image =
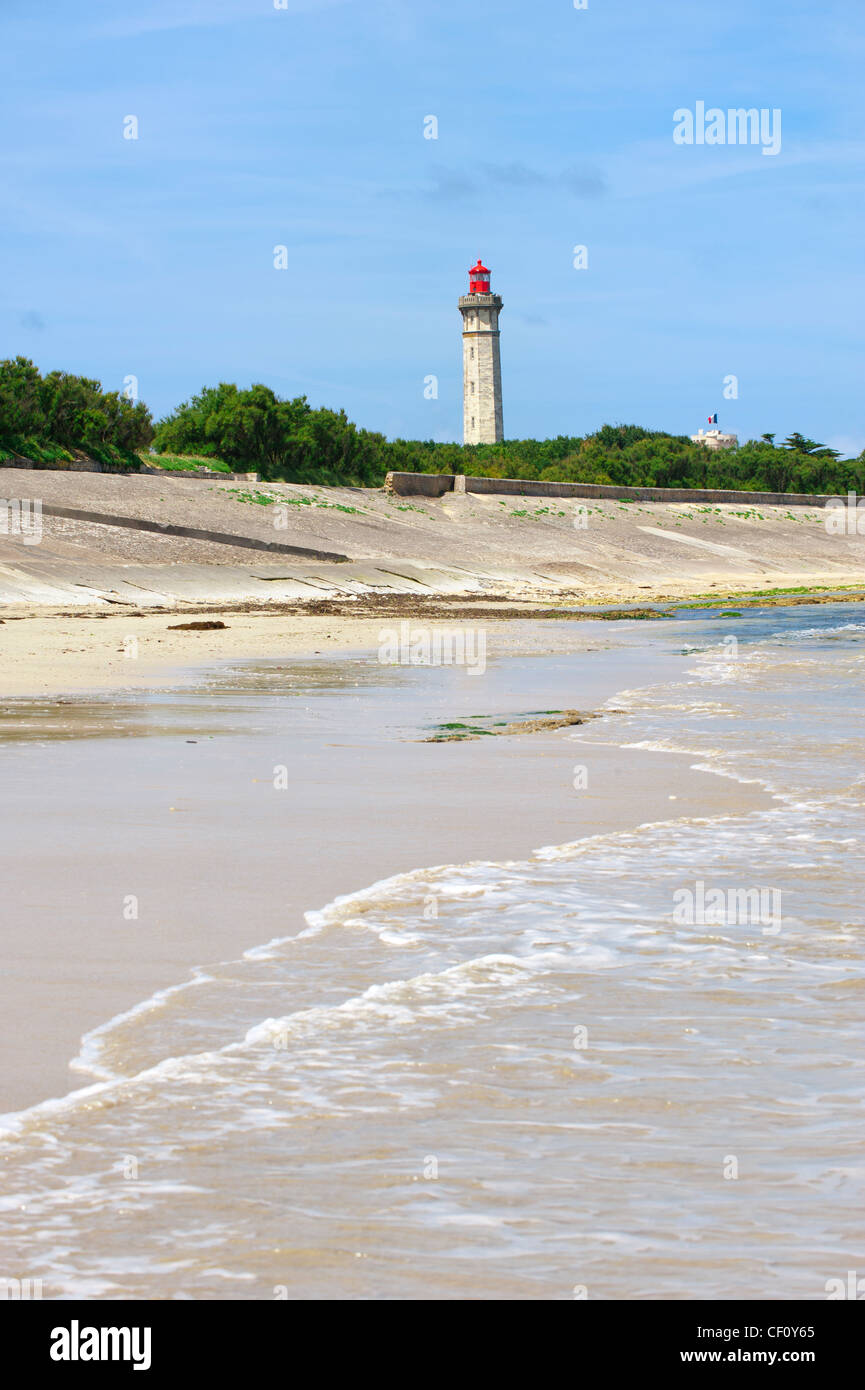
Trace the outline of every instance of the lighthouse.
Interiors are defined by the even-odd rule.
[[[463,322],[464,444],[495,443],[503,440],[499,313],[504,304],[501,297],[490,292],[490,271],[479,260],[469,271],[469,293],[461,296],[458,303]]]

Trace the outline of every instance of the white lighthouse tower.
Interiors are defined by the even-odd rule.
[[[499,313],[504,304],[501,297],[490,292],[490,271],[479,260],[469,272],[470,280],[469,293],[460,297],[458,303],[463,320],[464,412],[464,444],[499,443],[503,438]]]

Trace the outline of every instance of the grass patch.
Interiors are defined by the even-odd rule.
[[[236,500],[253,505],[269,506],[280,500],[272,495],[263,493],[259,491],[244,490],[237,488],[225,489],[225,491],[236,497]]]
[[[268,494],[261,491],[238,488],[222,488],[221,491],[234,497],[241,502],[260,505],[303,506],[335,510],[350,514],[362,514],[364,509],[342,504],[327,502],[316,496],[284,496],[277,494]]]

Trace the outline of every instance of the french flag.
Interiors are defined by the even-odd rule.
[[[716,412],[715,414],[708,417],[708,422],[710,425],[718,423],[718,416]]]

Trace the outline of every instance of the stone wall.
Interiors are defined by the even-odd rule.
[[[113,464],[104,464],[84,456],[48,462],[36,461],[18,456],[0,461],[0,467],[44,471],[79,472],[123,475],[146,474],[169,478],[176,477],[259,482],[258,472],[224,472],[205,468],[189,470],[167,470],[143,463],[136,469]]]
[[[715,503],[739,503],[769,506],[824,506],[829,499],[827,495],[805,495],[801,494],[689,489],[644,488],[465,476],[466,493],[503,495],[621,500],[650,502]],[[454,475],[444,475],[392,472],[387,475],[385,487],[396,495],[438,497],[454,490]]]
[[[454,489],[454,475],[389,472],[386,476],[384,486],[385,490],[395,494],[437,498]]]
[[[106,465],[85,457],[75,457],[67,460],[45,461],[35,461],[18,455],[0,461],[1,468],[47,471],[125,474],[137,471],[125,468],[121,465]]]

